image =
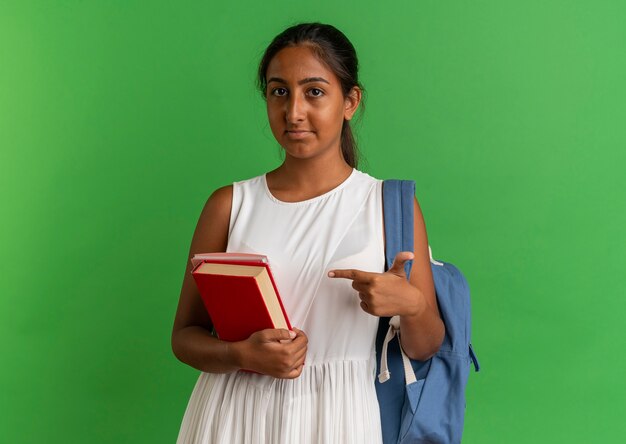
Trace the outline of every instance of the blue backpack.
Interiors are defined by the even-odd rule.
[[[375,383],[380,409],[384,444],[460,443],[463,429],[465,406],[465,388],[469,375],[471,362],[479,372],[479,364],[470,343],[471,324],[469,287],[461,272],[451,264],[433,260],[431,254],[431,266],[439,310],[446,329],[444,339],[439,351],[427,361],[410,360],[401,349],[399,334],[399,317],[380,318],[376,344],[378,378]],[[413,205],[415,186],[414,181],[385,180],[383,185],[386,249],[386,268],[390,268],[397,253],[401,251],[413,251]],[[404,267],[408,278],[412,262],[408,261]]]

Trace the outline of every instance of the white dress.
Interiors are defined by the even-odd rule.
[[[267,256],[291,324],[305,332],[308,338],[308,348],[302,373],[297,379],[277,379],[269,376],[243,372],[216,374],[201,372],[190,398],[182,423],[177,443],[268,443],[302,444],[311,443],[369,444],[382,442],[379,411],[375,390],[375,341],[378,319],[362,311],[357,293],[351,286],[352,280],[327,278],[327,272],[332,269],[352,268],[376,272],[384,271],[384,250],[382,208],[382,181],[355,169],[342,184],[324,194],[301,202],[282,202],[270,193],[264,175],[233,183],[233,198],[227,251],[263,254]]]

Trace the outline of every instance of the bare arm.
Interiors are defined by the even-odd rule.
[[[179,360],[201,371],[213,373],[227,373],[243,368],[282,378],[295,378],[301,374],[308,341],[304,332],[296,329],[292,333],[284,329],[269,329],[254,333],[247,340],[236,342],[221,341],[211,334],[212,324],[199,294],[191,272],[192,268],[190,260],[195,253],[222,252],[226,250],[232,202],[232,186],[227,186],[217,190],[210,196],[201,213],[192,239],[171,337],[172,350]]]
[[[221,252],[226,250],[229,223],[232,200],[232,186],[217,189],[208,199],[200,215],[192,240],[190,247],[171,338],[172,349],[176,357],[181,361],[201,371],[217,373],[223,373],[237,370],[239,366],[231,343],[220,341],[211,334],[212,324],[201,299],[191,273],[192,268],[190,260],[195,253],[214,252]]]
[[[425,360],[429,358],[437,352],[443,341],[445,330],[437,305],[428,249],[428,242],[424,220],[417,199],[414,199],[414,257],[409,280],[411,286],[417,289],[419,293],[415,297],[416,304],[414,314],[400,315],[400,329],[402,346],[408,356],[414,359]]]

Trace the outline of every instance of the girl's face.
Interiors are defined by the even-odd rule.
[[[340,83],[334,73],[316,58],[307,46],[286,47],[277,53],[270,62],[266,73],[267,83],[266,99],[269,122],[274,136],[289,156],[300,158],[310,158],[326,154],[335,155],[340,153],[340,142],[343,119],[351,120],[361,98],[361,92],[356,86],[344,100]]]

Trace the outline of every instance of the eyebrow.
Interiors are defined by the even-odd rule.
[[[323,82],[329,84],[330,84],[327,80],[321,77],[309,77],[298,81],[298,85],[302,85],[306,83],[315,82]],[[273,77],[268,80],[268,84],[272,82],[273,81],[283,83],[287,83],[285,80],[277,77]]]

